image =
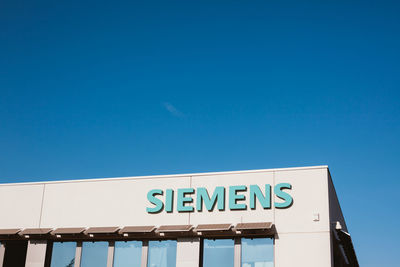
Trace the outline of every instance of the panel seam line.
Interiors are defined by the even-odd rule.
[[[44,203],[44,199],[45,191],[46,184],[44,184],[42,194],[41,208],[40,211],[39,224],[39,228],[41,228],[42,215]]]

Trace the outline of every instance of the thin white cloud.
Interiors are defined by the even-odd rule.
[[[168,102],[164,102],[163,104],[166,110],[171,114],[176,117],[185,117],[185,114],[184,114],[180,111],[174,106],[170,103]]]

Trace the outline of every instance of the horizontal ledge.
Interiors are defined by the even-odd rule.
[[[244,230],[268,230],[272,228],[272,222],[260,222],[258,223],[238,223],[235,228],[235,230],[243,231]]]
[[[162,225],[164,226],[160,226],[157,230],[157,232],[163,233],[176,232],[188,232],[192,230],[193,228],[193,226],[191,225]]]
[[[149,233],[153,232],[156,228],[155,226],[125,226],[127,227],[123,227],[119,232],[121,234],[138,233]]]
[[[0,235],[15,235],[21,231],[21,229],[0,229]]]
[[[18,233],[20,234],[18,235],[44,235],[49,234],[52,230],[52,228],[27,228]]]
[[[58,228],[54,229],[50,228],[27,228],[22,230],[17,228],[13,229],[0,229],[0,234],[3,238],[15,238],[19,236],[29,238],[29,235],[36,236],[35,238],[49,238],[49,236],[56,236],[60,239],[62,235],[65,239],[78,238],[85,238],[85,236],[90,236],[90,238],[98,237],[102,236],[106,239],[115,238],[124,238],[128,237],[132,238],[138,236],[146,238],[154,238],[165,235],[169,237],[175,236],[193,236],[202,235],[206,236],[219,235],[233,235],[237,236],[242,234],[246,235],[250,234],[263,235],[272,233],[275,229],[272,222],[255,222],[253,223],[223,224],[200,224],[195,227],[192,225],[162,225],[158,227],[152,225],[146,226],[126,226],[122,228],[116,226],[112,227],[94,227],[86,228],[82,227]]]
[[[118,227],[93,227],[89,228],[83,233],[88,234],[113,234],[117,232],[120,228]]]
[[[82,227],[81,227],[79,228],[58,228],[52,231],[51,234],[56,235],[76,234],[81,234],[87,229]]]
[[[195,229],[195,231],[200,232],[217,231],[227,231],[231,230],[232,226],[232,224],[199,224]]]

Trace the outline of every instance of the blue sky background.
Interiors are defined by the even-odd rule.
[[[16,182],[197,172],[255,169],[329,164],[361,266],[397,266],[400,232],[398,225],[400,218],[398,203],[400,152],[400,5],[398,1],[149,1],[142,2],[92,1],[30,1],[2,0],[0,4],[0,182]]]

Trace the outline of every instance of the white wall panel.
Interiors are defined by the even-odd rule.
[[[278,238],[275,239],[275,263],[274,267],[292,267],[296,266],[319,267],[327,267],[331,266],[330,243],[330,232],[321,232],[319,233],[301,233],[279,234]]]
[[[38,184],[34,185],[0,185],[0,213],[1,217],[0,222],[0,228],[4,229],[11,228],[20,228],[39,227],[43,190],[43,184]]]
[[[282,209],[275,209],[275,220],[276,228],[279,233],[300,232],[310,232],[329,231],[329,213],[328,190],[328,184],[327,173],[326,169],[313,169],[297,171],[293,170],[275,172],[275,183],[289,183],[293,186],[291,190],[285,190],[290,193],[294,199],[293,204],[290,208]],[[315,217],[319,217],[319,221],[314,221]],[[276,201],[279,201],[279,198],[275,197]]]
[[[178,239],[177,246],[177,267],[197,267],[199,266],[200,258],[200,238],[180,238],[182,239]]]
[[[179,178],[147,179],[117,180],[91,181],[83,182],[61,183],[47,184],[46,189],[43,208],[42,223],[42,227],[69,227],[80,226],[84,227],[101,226],[128,226],[182,224],[188,224],[189,214],[169,213],[163,212],[156,214],[150,214],[146,212],[146,207],[152,206],[147,200],[147,194],[150,189],[165,189],[170,188],[175,189],[189,187],[190,183],[189,177],[181,177]],[[159,198],[164,199],[165,195]]]
[[[25,267],[44,267],[45,263],[46,254],[47,242],[45,241],[38,241],[30,240],[28,244],[27,252],[26,261]]]

